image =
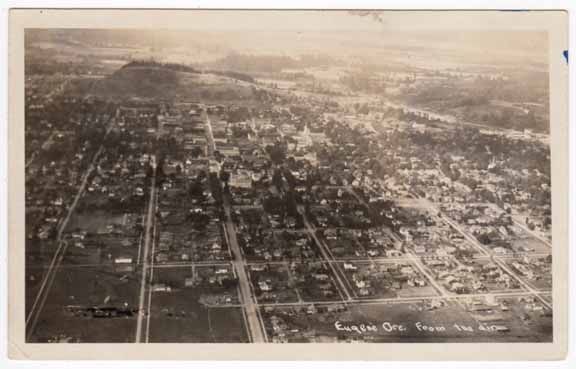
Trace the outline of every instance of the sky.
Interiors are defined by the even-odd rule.
[[[257,54],[276,54],[292,56],[308,53],[347,57],[359,57],[368,59],[372,62],[396,54],[398,58],[415,56],[433,61],[444,59],[483,63],[545,63],[548,55],[546,33],[516,14],[505,12],[494,12],[488,17],[472,12],[415,12],[374,12],[370,13],[354,11],[207,11],[197,11],[170,13],[173,25],[166,27],[165,21],[161,27],[155,26],[152,20],[148,29],[133,29],[127,22],[122,29],[116,28],[98,32],[92,39],[145,44],[159,50],[177,47],[184,48],[199,47],[216,52],[235,52]],[[59,30],[60,34],[75,31]],[[84,30],[84,35],[89,35],[90,30]]]

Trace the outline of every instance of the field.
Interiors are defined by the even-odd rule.
[[[43,342],[57,335],[64,335],[80,342],[133,342],[136,322],[135,317],[97,318],[77,316],[66,311],[65,307],[74,306],[80,309],[97,306],[137,308],[138,279],[136,274],[124,275],[116,273],[112,268],[100,267],[62,267],[56,273],[54,284],[59,287],[51,289],[37,325],[34,337],[36,341]]]
[[[186,317],[152,317],[150,320],[150,333],[149,342],[154,343],[244,343],[249,341],[243,321],[243,313],[241,308],[232,307],[222,308],[208,308],[197,305],[195,306],[189,305],[189,310]],[[164,303],[176,302],[179,299],[172,294],[173,299],[164,299]]]
[[[208,103],[212,102],[219,103],[223,101],[231,102],[242,101],[249,101],[254,102],[254,97],[251,85],[231,78],[222,77],[207,73],[202,74],[171,70],[172,69],[150,66],[133,66],[119,69],[109,76],[97,80],[91,79],[77,80],[73,82],[68,90],[69,94],[88,94],[110,98],[129,98],[133,97],[161,99],[170,99],[181,98],[189,100],[201,100]]]
[[[512,240],[511,244],[514,249],[526,249],[532,252],[541,253],[546,253],[550,252],[550,247],[545,244],[541,241],[524,233],[521,235],[525,237]]]
[[[211,283],[208,276],[213,274],[211,271],[212,267],[200,266],[195,273],[200,281],[198,285],[192,286],[185,286],[184,280],[193,274],[189,267],[154,268],[154,285],[163,284],[171,287],[171,291],[152,291],[151,296],[149,338],[149,342],[247,342],[248,338],[243,319],[243,312],[241,307],[234,306],[238,301],[236,287],[219,286],[215,281]],[[230,301],[219,304],[208,302],[209,296],[230,296]]]
[[[67,231],[70,232],[79,229],[92,233],[101,233],[106,231],[106,227],[110,225],[124,225],[128,220],[129,214],[119,215],[111,215],[110,213],[103,211],[93,211],[95,212],[80,213],[76,213],[71,218],[67,226]]]

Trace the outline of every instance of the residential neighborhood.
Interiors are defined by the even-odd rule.
[[[551,167],[547,109],[541,106],[548,92],[540,86],[520,96],[513,91],[522,76],[502,66],[477,68],[474,63],[459,67],[358,64],[343,57],[287,57],[234,54],[207,62],[175,62],[133,57],[151,50],[136,41],[129,47],[95,44],[83,34],[74,32],[53,36],[84,43],[105,60],[122,55],[115,65],[85,55],[85,49],[61,51],[77,55],[79,72],[47,68],[64,56],[44,46],[41,30],[29,46],[31,55],[50,55],[46,60],[32,57],[26,77],[26,337],[28,342],[243,343],[364,342],[551,342],[553,336]],[[482,89],[499,96],[491,100],[474,95]],[[532,71],[535,78],[523,83],[537,83],[543,76]],[[487,115],[479,114],[477,106],[484,106]],[[438,93],[443,103],[429,97]],[[464,103],[458,94],[469,94]]]

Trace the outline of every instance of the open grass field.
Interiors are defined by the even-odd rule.
[[[198,302],[199,294],[193,291],[183,289],[178,291],[153,293],[152,298],[150,317],[149,342],[180,343],[248,342],[249,338],[244,324],[242,307],[207,307]]]
[[[96,306],[137,308],[138,277],[135,273],[129,275],[116,273],[112,268],[100,267],[63,267],[58,270],[53,285],[59,287],[50,289],[45,306],[40,315],[34,336],[36,340],[42,342],[56,335],[64,335],[81,342],[133,342],[136,321],[135,317],[123,318],[96,318],[76,316],[66,311],[65,306],[75,306],[88,308]]]
[[[172,287],[170,292],[152,292],[151,296],[149,338],[149,342],[179,343],[184,342],[192,343],[213,342],[248,342],[249,338],[245,327],[242,308],[232,306],[212,304],[208,307],[204,302],[203,296],[230,296],[231,300],[228,304],[238,304],[238,297],[236,287],[221,286],[216,282],[211,284],[208,277],[213,274],[211,266],[197,266],[195,271],[190,267],[155,268],[153,284],[163,283]],[[202,281],[199,285],[186,287],[184,280],[194,275]]]
[[[122,225],[126,223],[127,219],[126,215],[111,215],[110,213],[103,211],[93,211],[95,212],[75,213],[73,217],[71,217],[66,229],[68,232],[72,232],[77,229],[78,229],[92,233],[98,233],[105,232],[107,227],[111,225]]]
[[[512,240],[511,243],[512,247],[519,250],[523,249],[532,251],[536,253],[546,253],[551,251],[550,247],[543,243],[543,242],[521,230],[523,237]]]

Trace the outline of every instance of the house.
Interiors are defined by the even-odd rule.
[[[250,265],[250,269],[253,271],[262,271],[266,269],[266,265],[261,263],[257,264],[252,264]]]
[[[133,262],[133,261],[132,257],[126,256],[122,256],[120,257],[116,257],[114,260],[115,264],[129,264]]]
[[[423,245],[417,245],[415,246],[414,247],[414,252],[419,253],[426,253],[426,247]]]
[[[230,145],[221,145],[217,146],[217,149],[223,156],[228,157],[238,157],[240,156],[240,152],[238,147]]]
[[[344,269],[346,270],[350,270],[354,271],[358,269],[357,268],[354,264],[347,262],[346,261],[343,265]]]
[[[155,257],[156,262],[160,263],[164,263],[168,261],[169,259],[168,254],[164,252],[159,252]]]
[[[222,247],[220,243],[219,243],[216,242],[211,245],[211,252],[214,253],[220,253],[222,249]]]
[[[324,237],[328,240],[333,240],[337,239],[337,230],[333,229],[328,229],[324,231]]]
[[[369,249],[368,251],[368,255],[371,257],[375,257],[379,255],[379,251],[375,249]]]
[[[413,278],[414,284],[417,287],[423,287],[427,286],[427,283],[425,279],[421,278],[415,278],[414,280]]]
[[[400,272],[403,274],[413,274],[414,272],[414,270],[412,266],[403,266],[400,268]]]
[[[259,280],[258,285],[261,291],[267,292],[272,290],[272,286],[270,285],[268,281],[260,281]]]
[[[193,277],[186,277],[184,281],[184,282],[185,287],[193,287],[195,285],[196,281],[197,280]]]
[[[510,330],[507,326],[503,325],[495,325],[491,327],[498,332],[509,332]]]
[[[85,236],[86,238],[87,232],[85,231],[81,231],[83,232],[76,232],[72,233],[72,237],[73,239],[77,239],[84,240]]]
[[[316,273],[312,276],[317,280],[321,281],[325,281],[329,279],[329,275],[324,273]]]
[[[317,310],[315,306],[313,305],[309,305],[306,311],[308,315],[309,314],[313,314],[317,313]]]
[[[385,251],[386,256],[389,257],[398,257],[402,256],[402,253],[398,250],[393,249],[389,249]]]
[[[472,283],[472,288],[477,291],[482,289],[484,288],[484,284],[482,282],[475,280]]]
[[[450,284],[450,290],[457,293],[461,293],[465,291],[465,287],[462,283],[458,282],[454,282]]]
[[[237,188],[250,189],[252,186],[252,171],[240,169],[230,174],[229,182],[229,186],[233,188]]]
[[[503,247],[498,246],[498,247],[493,248],[492,251],[497,254],[506,254],[510,251],[509,250]]]
[[[164,283],[154,283],[151,288],[152,292],[171,292],[172,290],[172,288]]]

